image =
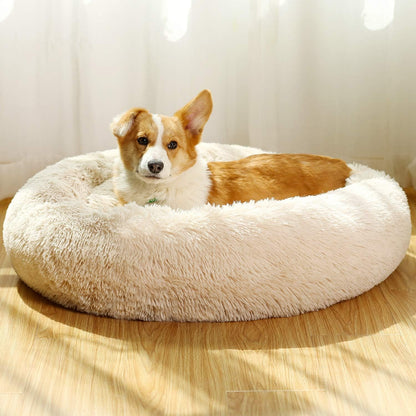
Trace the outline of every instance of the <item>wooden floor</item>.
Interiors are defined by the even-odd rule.
[[[123,321],[96,317],[67,310],[46,301],[18,280],[0,242],[0,415],[227,415],[395,415],[416,415],[416,227],[408,253],[400,266],[385,282],[359,297],[321,311],[291,318],[273,319],[242,323],[206,324],[154,323]],[[409,190],[414,222],[416,226],[416,192]],[[8,200],[0,203],[0,225],[3,221]]]

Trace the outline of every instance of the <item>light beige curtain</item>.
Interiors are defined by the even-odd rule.
[[[366,164],[392,174],[405,186],[412,182],[408,166],[416,156],[416,37],[415,28],[416,2],[387,0],[209,0],[61,0],[0,0],[0,199],[11,195],[36,171],[64,156],[116,147],[116,142],[107,128],[113,116],[132,106],[144,106],[157,113],[172,113],[204,88],[211,89],[214,99],[214,110],[205,132],[204,140],[255,146],[274,151],[327,154]]]

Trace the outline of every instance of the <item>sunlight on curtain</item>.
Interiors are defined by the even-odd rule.
[[[261,1],[256,4],[258,19],[265,19],[269,15],[275,11],[276,11],[276,7],[280,5],[280,6],[284,4],[286,0],[265,0]]]
[[[365,0],[364,8],[362,14],[363,19],[365,27],[370,30],[379,30],[384,29],[391,24],[394,18],[394,12],[395,0]]]
[[[0,0],[0,22],[1,22],[7,18],[11,13],[13,9],[14,5],[14,0]]]
[[[188,19],[191,7],[191,0],[164,0],[162,8],[162,13],[163,19],[165,23],[164,34],[168,41],[175,42],[179,40],[186,34],[188,26]]]

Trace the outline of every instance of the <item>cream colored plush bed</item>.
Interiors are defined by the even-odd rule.
[[[38,173],[21,188],[9,206],[4,225],[4,244],[18,275],[29,286],[46,297],[64,306],[89,313],[127,319],[195,321],[219,321],[248,320],[292,315],[319,309],[363,293],[387,278],[399,264],[406,252],[411,230],[409,210],[405,194],[396,182],[383,173],[355,164],[347,187],[321,195],[280,201],[268,200],[222,207],[207,206],[187,211],[179,211],[155,205],[141,207],[133,203],[118,207],[111,191],[112,165],[118,151],[110,150],[66,159]],[[201,144],[198,151],[208,160],[230,160],[260,151],[252,148],[212,144]]]

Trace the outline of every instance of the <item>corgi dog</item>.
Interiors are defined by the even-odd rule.
[[[204,90],[172,116],[153,114],[142,108],[133,108],[113,120],[110,128],[118,140],[120,158],[116,160],[113,179],[114,191],[121,204],[135,201],[139,205],[153,204],[166,205],[178,209],[188,209],[206,204],[221,205],[271,198],[279,200],[295,196],[315,195],[343,187],[350,173],[350,169],[343,160],[320,156],[301,154],[257,154],[235,161],[206,163],[198,155],[197,148],[205,125],[212,111],[212,99],[209,90]]]

